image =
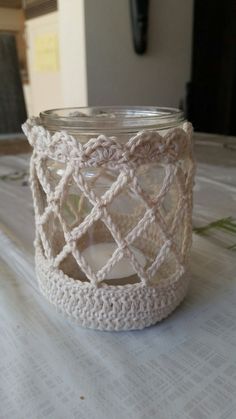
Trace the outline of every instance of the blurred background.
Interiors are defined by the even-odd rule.
[[[131,4],[135,8],[135,1],[124,0],[0,0],[0,134],[17,133],[21,132],[21,125],[28,115],[38,115],[41,110],[68,106],[121,105],[151,105],[177,107],[181,107],[197,131],[236,135],[236,0],[194,0],[146,0],[147,17],[146,22],[147,33],[146,37],[147,47],[144,53],[139,54],[135,51],[133,39],[134,35],[131,13]]]

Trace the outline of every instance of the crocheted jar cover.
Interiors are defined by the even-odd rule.
[[[153,324],[169,315],[183,299],[186,293],[189,279],[186,270],[192,235],[192,192],[194,169],[191,140],[192,130],[191,124],[185,122],[182,128],[172,128],[164,135],[152,130],[140,131],[123,145],[114,137],[99,136],[91,139],[84,144],[64,131],[51,134],[41,125],[39,118],[30,118],[23,126],[23,130],[33,148],[30,174],[35,213],[36,231],[35,245],[36,255],[36,271],[40,288],[45,297],[61,311],[82,326],[104,330],[121,330],[140,329]],[[117,247],[108,261],[98,272],[93,272],[77,243],[83,239],[88,231],[95,223],[101,223],[99,232],[104,238],[105,230],[111,234]],[[145,212],[138,215],[137,223],[127,230],[123,228],[123,224],[129,225],[129,216],[111,215],[110,206],[116,197],[127,187],[145,204]],[[75,184],[81,195],[85,196],[93,209],[75,225],[69,226],[62,209],[67,197],[71,182]],[[163,182],[156,197],[146,192],[140,184],[136,171],[141,165],[159,163],[165,168]],[[115,171],[118,175],[109,188],[102,196],[98,196],[86,179],[83,171],[89,168],[101,168]],[[139,281],[122,285],[111,285],[106,279],[112,267],[124,257],[128,259]],[[169,222],[163,215],[161,208],[164,200],[174,183],[177,184],[177,201]],[[48,158],[63,165],[64,170],[57,184],[53,188],[48,171]],[[146,268],[141,265],[132,246],[134,242],[140,249],[144,248],[151,261]],[[86,281],[78,279],[71,269],[71,264],[66,263],[69,257],[85,277]],[[54,220],[58,228],[53,237],[49,220]],[[180,240],[176,242],[177,231],[181,231]],[[167,268],[172,262],[172,269]]]

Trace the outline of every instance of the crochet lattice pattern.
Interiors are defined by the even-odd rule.
[[[192,229],[191,221],[192,207],[192,190],[194,170],[191,141],[191,124],[185,122],[182,128],[174,128],[163,135],[151,130],[139,132],[122,145],[115,137],[97,136],[83,144],[66,132],[56,132],[53,136],[41,125],[39,119],[31,118],[23,125],[23,129],[33,147],[31,162],[31,183],[34,203],[36,226],[36,269],[40,287],[44,295],[62,311],[81,325],[106,330],[124,330],[144,327],[155,323],[168,315],[182,300],[186,292],[188,281],[185,271],[191,243]],[[103,267],[95,273],[83,255],[83,250],[88,245],[86,237],[91,228],[95,231],[94,237],[97,242],[109,240],[108,235],[116,245],[116,249]],[[89,205],[90,211],[81,217],[76,214],[74,222],[70,225],[64,214],[64,209],[72,183]],[[138,168],[159,163],[163,169],[163,178],[157,194],[149,193],[141,184],[138,172]],[[129,283],[115,285],[107,279],[113,267],[124,258],[128,259],[135,274]],[[135,210],[133,214],[119,213],[112,209],[113,202],[128,190],[143,204]],[[96,187],[86,180],[85,171],[89,168],[97,171],[96,182],[103,176],[104,171],[111,171],[116,174],[108,189],[102,195],[96,194]],[[53,184],[49,168],[49,159],[63,166],[63,171],[57,182]],[[168,194],[173,193],[174,188],[176,198],[173,207],[167,215],[163,213],[163,205]],[[134,251],[134,245],[145,254],[147,264],[143,267]]]

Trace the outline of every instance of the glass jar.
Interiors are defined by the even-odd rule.
[[[184,233],[187,227],[185,218],[176,228],[176,216],[181,213],[180,194],[182,186],[181,179],[176,175],[161,200],[160,198],[164,185],[168,178],[166,160],[145,160],[140,159],[140,163],[134,169],[134,177],[129,179],[126,184],[106,205],[106,211],[103,216],[93,221],[76,242],[76,249],[91,269],[85,272],[71,252],[60,262],[59,269],[70,278],[88,283],[96,274],[100,285],[123,285],[139,283],[140,279],[135,267],[138,262],[139,272],[149,272],[149,285],[156,285],[160,281],[173,276],[179,268],[179,261],[171,250],[154,273],[153,264],[172,234],[175,248],[181,253],[184,245]],[[59,109],[42,112],[40,116],[40,123],[53,135],[64,130],[82,145],[99,137],[113,139],[123,147],[141,132],[156,132],[163,137],[174,129],[183,127],[185,121],[182,111],[175,109],[148,107],[92,107],[90,108],[81,108]],[[80,173],[86,186],[86,191],[81,190],[81,184],[72,176],[60,202],[60,218],[53,213],[48,217],[46,229],[53,257],[56,258],[66,243],[65,230],[70,233],[86,221],[98,202],[103,201],[119,177],[123,167],[102,164],[80,168]],[[66,170],[66,163],[47,157],[47,177],[52,193],[56,190]],[[128,251],[108,269],[103,268],[113,258],[117,249],[127,245],[128,240]],[[129,238],[144,218],[148,226],[140,230],[140,234],[133,234],[134,239]],[[177,164],[182,170],[183,177],[187,167],[187,160],[181,158]],[[156,214],[150,210],[158,196],[160,201]],[[129,263],[133,254],[135,259],[134,264]],[[149,209],[152,222],[148,217]],[[91,190],[94,197],[89,196]]]

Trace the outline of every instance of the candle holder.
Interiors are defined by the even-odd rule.
[[[31,184],[34,203],[36,226],[35,248],[36,254],[36,272],[40,288],[45,297],[61,311],[82,326],[104,330],[122,330],[139,329],[152,325],[169,315],[186,295],[189,279],[186,270],[192,235],[192,192],[194,169],[191,140],[192,129],[191,124],[185,121],[181,111],[174,109],[147,107],[124,107],[98,108],[85,108],[62,109],[40,113],[40,118],[31,118],[22,127],[33,149],[31,161]]]

